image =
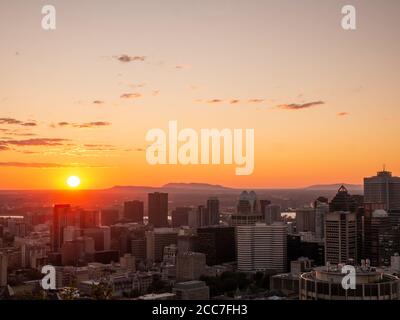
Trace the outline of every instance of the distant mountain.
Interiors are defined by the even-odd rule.
[[[216,185],[204,183],[170,183],[163,185],[162,188],[171,189],[182,189],[201,190],[234,190],[231,188],[225,187],[221,185]]]
[[[359,191],[363,189],[363,186],[361,185],[350,184],[342,183],[339,183],[335,184],[322,184],[309,186],[303,189],[308,190],[316,190],[335,191],[339,189],[342,185],[346,187],[349,190],[355,190]]]

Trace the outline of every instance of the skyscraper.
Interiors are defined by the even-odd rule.
[[[278,272],[285,272],[286,268],[287,250],[287,226],[282,223],[275,223],[271,225],[268,225],[264,223],[257,223],[253,225],[241,226],[237,226],[237,253],[238,269],[241,271],[251,271],[272,270]]]
[[[400,210],[400,177],[392,176],[392,173],[384,170],[385,171],[378,172],[376,176],[364,178],[364,194],[365,202],[377,203],[381,203],[385,204],[385,210],[389,211],[394,210]]]
[[[322,239],[324,238],[325,222],[325,217],[328,212],[329,212],[329,208],[328,201],[324,202],[317,200],[314,202],[315,218],[315,235],[316,239]]]
[[[171,216],[172,227],[188,226],[189,224],[189,214],[192,209],[193,208],[187,207],[177,207],[172,211]]]
[[[329,210],[330,212],[341,211],[346,211],[355,212],[357,208],[357,203],[353,197],[349,194],[347,189],[342,185],[335,196],[331,201],[329,204]]]
[[[200,252],[206,254],[206,263],[210,266],[227,262],[231,262],[236,260],[235,232],[234,227],[212,226],[213,227],[198,228],[197,231],[196,252]]]
[[[264,208],[264,212],[261,213],[264,215],[264,219],[267,224],[273,224],[271,223],[282,221],[281,210],[281,206],[277,205],[269,204],[264,206],[262,205],[261,204],[261,208]],[[261,200],[264,201],[268,201],[266,200]]]
[[[207,200],[207,209],[209,216],[209,224],[212,225],[218,225],[220,221],[219,212],[219,202],[218,198],[214,197],[212,197]]]
[[[7,254],[5,253],[0,252],[0,287],[8,285],[7,284],[7,277],[8,259]]]
[[[333,264],[348,263],[350,260],[357,261],[357,242],[356,213],[341,211],[331,212],[326,215],[325,224],[325,262],[329,262]]]
[[[124,203],[124,218],[129,221],[139,223],[143,223],[144,209],[144,203],[141,201],[136,200],[132,201],[128,201]]]
[[[72,224],[70,217],[71,213],[71,206],[68,204],[60,204],[54,206],[53,211],[52,228],[51,237],[52,251],[59,251],[63,243],[63,237],[64,229],[67,225]]]
[[[249,192],[243,191],[240,195],[237,204],[237,212],[231,215],[231,222],[232,226],[251,225],[260,222],[264,222],[264,217],[259,208],[257,197],[254,191]]]
[[[308,207],[304,207],[296,210],[296,229],[298,233],[301,232],[310,232],[315,233],[315,225],[316,219],[315,212],[314,208]]]
[[[162,227],[168,227],[168,193],[162,193],[157,192],[153,193],[148,193],[148,212],[149,224],[154,226],[155,228]]]

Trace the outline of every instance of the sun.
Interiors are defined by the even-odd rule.
[[[67,183],[69,187],[74,188],[78,187],[80,185],[80,181],[81,182],[79,177],[75,176],[71,176],[67,179]]]

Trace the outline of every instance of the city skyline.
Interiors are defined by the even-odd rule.
[[[57,30],[48,31],[41,29],[42,1],[16,1],[0,2],[0,34],[6,44],[0,52],[1,85],[0,104],[0,190],[68,189],[66,182],[70,176],[79,176],[81,184],[78,189],[103,189],[118,185],[138,185],[159,186],[171,182],[202,182],[238,188],[298,188],[316,184],[348,183],[362,185],[362,178],[385,164],[394,173],[400,172],[400,152],[397,145],[400,94],[398,76],[400,72],[400,46],[398,40],[400,2],[389,0],[383,5],[374,1],[351,1],[357,10],[357,30],[347,31],[340,26],[342,1],[323,2],[310,0],[301,3],[292,1],[206,1],[189,3],[177,0],[166,3],[162,1],[141,2],[137,1],[53,1],[57,14]],[[248,176],[235,176],[234,165],[149,165],[146,161],[146,132],[154,128],[166,129],[170,120],[177,120],[180,128],[192,128],[197,131],[203,128],[254,128],[255,147],[254,172]]]

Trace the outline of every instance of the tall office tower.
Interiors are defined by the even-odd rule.
[[[241,226],[236,227],[237,233],[236,237],[237,241],[237,254],[238,270],[246,272],[268,270],[279,272],[285,272],[287,265],[286,261],[287,257],[287,226],[282,223],[276,223],[269,225],[262,223],[257,223],[253,225]]]
[[[51,240],[51,246],[53,251],[58,252],[63,244],[63,236],[64,228],[68,225],[75,225],[73,224],[69,224],[70,219],[68,218],[71,214],[71,206],[68,204],[60,204],[54,206],[53,211],[52,225]]]
[[[354,213],[342,211],[337,211],[335,212],[331,212],[326,215],[325,222],[325,262],[329,262],[333,264],[347,263],[351,260],[357,263],[357,231],[356,214]]]
[[[177,207],[172,211],[171,216],[172,227],[188,226],[189,224],[189,214],[192,209],[193,208],[187,207]]]
[[[0,252],[0,287],[8,285],[7,284],[7,279],[8,273],[7,275],[8,263],[8,258],[6,253],[4,253]]]
[[[212,197],[207,200],[207,209],[209,216],[209,220],[210,225],[219,225],[220,222],[219,201],[217,197]]]
[[[98,251],[110,250],[111,244],[111,231],[110,227],[104,226],[100,227],[94,228],[88,228],[83,230],[83,234],[88,237],[93,238],[95,245],[95,250]]]
[[[257,197],[254,191],[251,191],[249,194],[247,191],[243,191],[240,195],[237,205],[237,212],[231,215],[231,225],[234,226],[246,225],[250,225],[254,224],[258,222],[264,222],[264,216],[259,209]]]
[[[148,261],[157,263],[162,261],[163,255],[164,247],[173,244],[177,244],[177,240],[178,232],[176,229],[168,228],[156,228],[151,231],[146,231],[146,257]]]
[[[260,201],[259,199],[260,206],[260,210],[262,214],[265,214],[265,207],[271,204],[271,201],[270,200],[262,199]]]
[[[329,211],[329,205],[327,201],[325,202],[321,202],[317,199],[314,203],[315,219],[315,235],[316,239],[322,239],[324,238],[324,234],[325,224],[324,226],[325,221],[325,217],[326,215]]]
[[[392,173],[384,170],[385,171],[378,172],[376,176],[364,178],[364,202],[385,203],[385,210],[389,211],[394,210],[400,210],[400,177],[392,176]]]
[[[262,212],[262,213],[264,217],[265,223],[270,224],[275,223],[273,222],[278,222],[282,221],[281,210],[281,206],[277,205],[267,204],[269,205],[264,206],[264,212]],[[263,200],[266,201],[268,200]]]
[[[370,260],[371,266],[390,266],[390,261],[391,255],[395,253],[390,249],[392,248],[391,229],[389,217],[386,211],[382,209],[376,209],[372,214],[370,228],[370,232],[366,234],[365,242],[366,256]]]
[[[148,193],[148,212],[149,224],[154,226],[155,228],[164,227],[168,227],[168,193],[162,193],[157,192],[153,193]]]
[[[257,197],[256,193],[253,191],[250,192],[244,191],[240,194],[237,206],[237,212],[240,213],[245,214],[259,212],[259,209]]]
[[[302,232],[310,232],[315,233],[315,227],[316,217],[314,208],[308,207],[304,207],[302,208],[296,209],[296,227],[297,233]]]
[[[101,210],[101,226],[110,226],[114,224],[116,224],[119,219],[119,211],[115,209],[103,209],[105,210]]]
[[[236,260],[236,253],[235,232],[234,227],[227,227],[220,226],[216,227],[197,228],[197,235],[195,251],[203,253],[206,255],[206,263],[210,266],[227,262],[231,262]]]
[[[198,280],[201,276],[205,274],[206,264],[206,258],[205,254],[201,253],[193,252],[187,252],[183,253],[179,253],[176,258],[176,277],[177,281],[183,281]]]
[[[344,211],[355,212],[357,208],[357,204],[354,198],[349,194],[347,189],[342,185],[335,196],[331,201],[329,205],[330,212],[340,211]]]
[[[210,225],[210,217],[209,213],[207,209],[208,208],[203,205],[199,205],[197,209],[197,223],[195,227],[202,227]]]
[[[124,203],[124,217],[125,219],[131,221],[129,222],[143,223],[144,209],[144,203],[141,201],[135,200],[133,201],[129,201]]]
[[[91,228],[96,227],[100,225],[100,216],[98,211],[92,210],[79,210],[78,212],[80,229],[81,228]]]
[[[141,261],[145,261],[146,257],[146,242],[145,238],[139,238],[135,239],[132,239],[131,242],[131,252],[135,259]]]

